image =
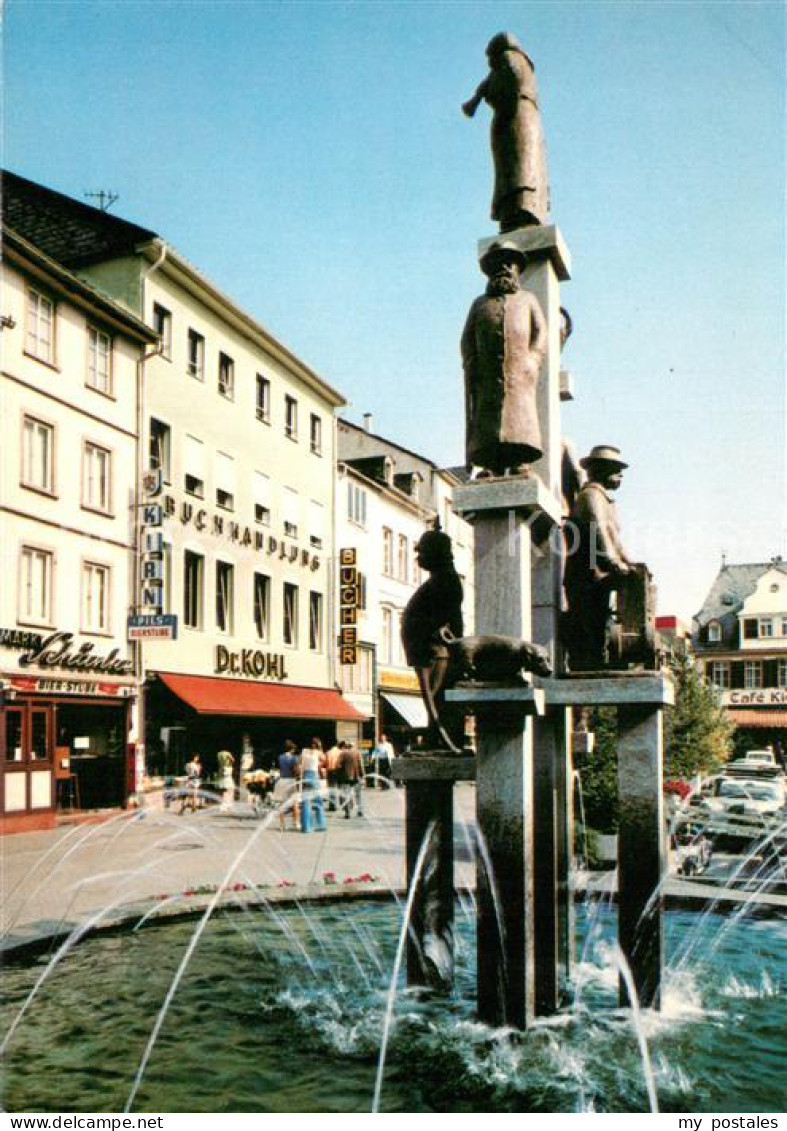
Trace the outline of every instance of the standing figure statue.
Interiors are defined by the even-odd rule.
[[[447,733],[441,715],[449,663],[449,648],[441,634],[446,628],[452,636],[461,637],[463,632],[462,607],[463,593],[461,581],[454,564],[450,537],[441,530],[438,518],[435,528],[423,534],[416,546],[418,565],[432,575],[419,587],[407,603],[402,616],[402,641],[407,661],[415,670],[429,722],[428,744],[457,754],[461,752]]]
[[[520,287],[520,273],[525,264],[525,255],[512,242],[493,243],[481,258],[480,266],[489,279],[485,294],[476,299],[471,308],[462,334],[461,347],[465,380],[466,422],[466,462],[494,475],[503,475],[507,470],[521,474],[529,472],[529,465],[543,454],[536,399],[537,383],[547,344],[547,324],[537,297]]]
[[[580,463],[589,477],[577,494],[566,525],[566,560],[564,584],[568,608],[565,618],[565,642],[571,671],[598,671],[608,666],[608,632],[612,592],[624,587],[632,566],[622,546],[616,508],[610,493],[618,489],[622,480],[622,472],[628,465],[621,459],[619,449],[610,445],[597,445]]]
[[[471,118],[483,100],[492,108],[491,141],[495,178],[491,217],[499,222],[501,231],[545,223],[549,206],[546,155],[538,102],[537,86],[532,62],[513,35],[501,32],[489,42],[486,50],[490,71],[473,96],[462,107],[464,113]]]

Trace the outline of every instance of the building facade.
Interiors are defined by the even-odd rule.
[[[137,699],[134,659],[125,637],[129,597],[133,581],[138,394],[145,357],[156,337],[140,320],[105,298],[6,226],[3,237],[4,275],[2,314],[3,368],[0,389],[3,441],[0,458],[0,545],[3,551],[0,584],[0,678],[3,684],[0,736],[0,825],[5,832],[51,827],[59,807],[104,808],[123,805],[133,784],[128,757],[129,727]]]
[[[463,582],[465,630],[471,632],[474,606],[472,528],[452,510],[453,489],[459,481],[453,473],[374,433],[368,416],[364,428],[340,418],[338,426],[337,544],[340,556],[348,551],[357,575],[358,609],[353,613],[350,593],[343,602],[340,572],[339,678],[346,696],[368,717],[363,737],[367,746],[384,732],[400,751],[409,743],[412,730],[426,728],[427,720],[414,671],[407,666],[401,642],[402,610],[425,577],[417,563],[415,549],[418,540],[439,518],[442,529],[451,536],[456,567]],[[355,663],[341,662],[346,619],[357,629],[349,638],[357,641]]]
[[[737,729],[736,748],[763,748],[770,745],[783,756],[787,753],[787,565],[777,556],[769,562],[723,565],[700,611],[694,619],[692,647],[707,679],[719,689],[722,701]]]

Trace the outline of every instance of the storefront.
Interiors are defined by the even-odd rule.
[[[130,790],[129,754],[127,746],[131,705],[135,694],[129,663],[114,651],[106,654],[98,653],[92,644],[75,645],[71,633],[54,633],[49,636],[4,631],[1,639],[5,648],[20,648],[15,667],[8,664],[2,672],[2,705],[0,709],[0,828],[4,832],[29,831],[53,827],[59,812],[114,809],[126,804]]]
[[[320,738],[325,749],[340,739],[358,741],[364,718],[337,690],[249,680],[160,672],[151,675],[146,685],[147,753],[149,772],[164,776],[182,775],[185,763],[192,753],[199,753],[208,778],[216,772],[218,750],[230,750],[238,767],[244,754],[253,756],[255,768],[269,768],[274,766],[287,738],[302,748],[314,737]]]

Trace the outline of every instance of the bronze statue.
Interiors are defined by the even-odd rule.
[[[630,561],[622,545],[616,509],[610,494],[621,485],[623,470],[628,466],[621,458],[619,449],[610,445],[597,445],[579,464],[587,473],[587,480],[578,492],[565,527],[566,553],[564,584],[568,608],[563,621],[563,635],[571,672],[598,671],[613,667],[625,667],[631,662],[640,662],[652,667],[655,660],[653,622],[655,599],[650,574],[644,565]],[[612,593],[616,593],[616,624],[611,623]]]
[[[407,661],[415,670],[429,722],[428,745],[441,748],[457,754],[461,752],[446,731],[440,716],[444,701],[445,684],[449,660],[449,650],[440,633],[446,629],[454,636],[461,637],[463,631],[462,608],[463,591],[461,581],[455,569],[450,537],[441,530],[438,518],[435,528],[423,534],[416,546],[418,565],[432,575],[415,592],[405,607],[402,617],[402,640]]]
[[[519,227],[546,223],[549,204],[545,146],[540,117],[537,88],[533,64],[514,36],[509,33],[499,33],[489,43],[486,50],[490,71],[473,96],[462,107],[464,113],[471,118],[483,99],[492,108],[491,143],[495,175],[491,217],[498,221],[503,232]]]
[[[543,454],[536,400],[536,388],[547,343],[546,320],[536,296],[520,288],[520,272],[525,263],[525,255],[512,243],[496,242],[481,257],[481,266],[489,281],[484,295],[477,298],[470,309],[461,340],[461,347],[465,379],[466,419],[466,461],[488,473],[501,476],[507,471],[527,474],[530,465]]]
[[[552,670],[547,650],[541,646],[515,637],[494,634],[455,638],[448,629],[442,629],[441,636],[449,648],[449,668],[445,686],[452,686],[459,680],[499,683],[511,685],[525,683],[524,672],[532,672],[544,676],[552,675]]]

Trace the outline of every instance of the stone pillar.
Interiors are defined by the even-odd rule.
[[[454,969],[454,855],[453,832],[453,785],[456,780],[472,780],[475,774],[475,759],[448,757],[438,752],[393,760],[393,777],[405,781],[406,803],[406,859],[408,892],[413,884],[417,885],[412,906],[410,928],[407,939],[407,984],[413,986],[428,986],[434,989],[447,990],[452,986]],[[426,838],[427,844],[420,871],[416,877],[417,864]]]
[[[661,1000],[661,975],[663,960],[663,880],[665,876],[665,831],[662,788],[663,760],[662,709],[649,706],[619,706],[618,711],[619,742],[618,749],[618,788],[620,811],[618,862],[619,943],[630,966],[640,1005],[644,1008],[659,1008]],[[628,991],[621,980],[620,994],[621,1004],[628,1004]]]

